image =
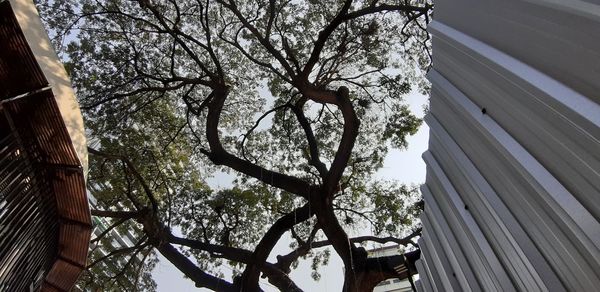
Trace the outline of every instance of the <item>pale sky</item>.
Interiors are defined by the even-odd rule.
[[[427,150],[429,128],[424,123],[416,134],[408,138],[409,146],[406,151],[392,150],[385,159],[383,168],[378,173],[379,177],[385,179],[396,179],[403,183],[412,183],[419,184],[425,181],[425,164],[420,155]],[[297,285],[305,291],[341,291],[343,280],[342,261],[332,249],[331,256],[328,266],[321,267],[319,271],[323,277],[317,282],[311,278],[310,260],[301,261],[297,269],[293,270],[290,275]],[[158,285],[158,292],[174,292],[209,291],[196,288],[191,280],[184,278],[182,273],[173,266],[166,259],[161,259],[153,273],[154,278]],[[414,113],[420,117],[423,117],[423,107],[427,102],[427,97],[415,92],[413,92],[406,97],[406,101]],[[273,263],[276,255],[289,252],[288,244],[292,239],[288,238],[282,238],[273,251],[269,259]],[[207,181],[213,187],[223,187],[231,184],[227,176],[218,176]],[[278,291],[265,279],[261,279],[261,287],[266,291]],[[231,272],[224,268],[223,272],[227,275]]]

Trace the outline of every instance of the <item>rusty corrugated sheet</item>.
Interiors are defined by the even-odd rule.
[[[49,285],[48,285],[44,287],[44,291],[47,292],[64,292],[61,290],[56,288]]]
[[[53,165],[73,167],[74,168],[80,168],[77,156],[72,146],[71,141],[61,116],[52,91],[48,88],[31,94],[25,98],[21,98],[8,102],[3,106],[12,113],[15,126],[18,127],[24,140],[23,143],[29,143],[28,147],[37,147],[37,151],[40,156],[41,162]]]
[[[54,263],[53,269],[49,273],[46,278],[46,282],[44,286],[43,291],[50,291],[54,290],[65,291],[69,291],[73,284],[77,279],[81,269],[69,262],[59,259]],[[65,287],[69,287],[69,290],[65,290]]]
[[[0,97],[11,97],[36,89],[42,88],[48,83],[42,72],[32,56],[32,53],[23,35],[8,0],[0,3],[0,57]]]
[[[87,199],[85,189],[80,188],[84,183],[81,170],[69,169],[54,169],[53,176],[54,176],[53,185],[54,191],[57,195],[56,198],[57,206],[61,219],[65,219],[86,226],[91,226],[91,221],[87,204]]]
[[[44,170],[44,176],[48,183],[48,187],[55,199],[56,217],[52,219],[60,221],[59,228],[58,257],[64,259],[56,262],[46,278],[54,287],[68,291],[86,264],[87,253],[91,231],[91,222],[85,189],[85,183],[82,170],[78,164],[79,162],[72,147],[51,91],[47,90],[8,102],[3,103],[4,110],[11,120],[22,141],[23,146],[35,166]],[[57,268],[61,272],[53,272]],[[74,275],[64,274],[74,272]],[[68,282],[64,279],[74,279]]]
[[[38,270],[49,270],[57,254],[58,235],[59,229],[54,196],[43,172],[33,166],[13,134],[5,132],[0,142],[0,171],[3,175],[0,180],[0,291],[22,291],[26,289],[31,281],[25,279],[33,279]]]
[[[84,242],[89,242],[91,234],[91,230],[88,226],[66,222],[62,222],[59,239],[60,246],[59,251],[60,256],[66,260],[68,260],[77,265],[84,267],[86,263],[88,250],[88,244],[81,244]]]
[[[85,188],[84,174],[51,89],[47,88],[47,81],[40,69],[22,33],[8,1],[0,2],[0,73],[0,291],[29,291],[31,282],[43,275],[38,272],[46,273],[42,291],[70,291],[85,265],[91,232],[91,221]]]

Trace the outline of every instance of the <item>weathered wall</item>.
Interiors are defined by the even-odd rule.
[[[600,1],[516,0],[440,0],[435,3],[435,20],[429,28],[433,36],[434,69],[428,75],[433,85],[430,112],[426,119],[430,129],[429,150],[422,156],[428,165],[426,183],[422,189],[426,204],[423,216],[424,235],[420,242],[423,255],[418,265],[420,276],[418,288],[425,291],[598,291],[600,283]]]

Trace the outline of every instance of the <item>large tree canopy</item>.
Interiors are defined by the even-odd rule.
[[[331,246],[344,262],[345,291],[370,291],[379,281],[397,276],[392,267],[393,258],[369,259],[360,244],[369,241],[415,244],[410,240],[420,232],[416,221],[421,205],[417,188],[375,178],[390,147],[407,148],[407,136],[415,133],[421,122],[402,100],[412,90],[428,91],[422,72],[429,66],[429,37],[425,29],[433,7],[426,1],[329,0],[324,1],[146,0],[75,1],[65,0],[38,0],[41,14],[70,73],[81,104],[92,143],[89,188],[98,201],[94,215],[108,218],[109,228],[93,242],[102,244],[111,229],[134,233],[138,240],[130,247],[94,254],[82,285],[117,290],[139,288],[151,290],[156,286],[148,275],[158,251],[200,287],[226,291],[258,291],[261,274],[284,292],[301,289],[287,276],[300,257],[313,258],[314,278],[318,278],[318,266],[327,262],[329,252],[323,247]],[[289,254],[279,255],[274,263],[266,260],[286,232],[296,239]],[[204,180],[221,171],[236,177],[231,187],[211,189]],[[226,262],[240,272],[231,281],[223,277],[219,267]],[[348,232],[361,227],[373,233],[351,239]],[[94,272],[101,262],[107,262],[111,271]]]

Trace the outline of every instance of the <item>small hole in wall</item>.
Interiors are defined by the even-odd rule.
[[[483,108],[482,108],[481,112],[483,113],[481,114],[486,114],[487,111],[485,107]]]

